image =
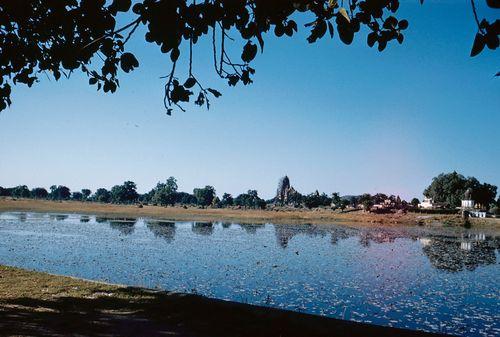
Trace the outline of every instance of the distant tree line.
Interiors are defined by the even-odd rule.
[[[304,195],[297,191],[290,189],[285,205],[279,201],[280,195],[268,200],[261,199],[256,190],[250,190],[235,197],[228,193],[223,193],[222,198],[217,197],[215,188],[209,185],[194,189],[192,193],[178,191],[177,178],[170,177],[164,182],[158,182],[156,186],[148,192],[143,194],[138,193],[136,184],[131,181],[126,181],[122,184],[113,186],[110,190],[103,188],[98,188],[94,193],[89,189],[83,189],[79,191],[71,191],[68,187],[61,185],[53,185],[47,190],[42,187],[37,187],[30,190],[25,184],[10,188],[0,187],[0,196],[9,196],[15,198],[26,198],[56,200],[90,201],[103,203],[124,204],[133,204],[137,203],[161,206],[171,206],[178,205],[222,208],[229,207],[264,209],[269,205],[280,205],[299,208],[305,207],[309,209],[323,207],[338,209],[343,211],[347,208],[373,210],[376,205],[389,205],[393,209],[401,209],[416,208],[420,202],[416,197],[409,202],[403,200],[398,196],[381,193],[343,196],[336,192],[330,195],[317,191]],[[474,177],[466,177],[454,172],[438,175],[424,191],[425,196],[431,198],[436,202],[445,203],[448,208],[454,208],[459,206],[466,190],[472,188],[472,196],[476,203],[489,208],[490,212],[500,215],[500,197],[496,201],[497,187],[486,183],[481,183]]]
[[[156,186],[150,191],[144,194],[138,193],[136,184],[131,181],[125,181],[123,184],[114,186],[109,190],[105,188],[98,188],[94,193],[89,189],[83,189],[80,191],[71,191],[68,187],[61,185],[55,185],[51,186],[49,191],[42,187],[37,187],[30,190],[25,184],[10,188],[6,188],[0,187],[0,196],[4,196],[16,198],[25,198],[55,200],[61,201],[65,200],[84,201],[90,201],[103,203],[124,204],[133,204],[138,203],[162,206],[185,205],[208,207],[226,207],[235,206],[251,208],[266,208],[266,201],[260,198],[256,190],[250,190],[246,193],[241,194],[234,198],[231,194],[224,193],[221,200],[216,194],[215,187],[207,185],[206,187],[195,188],[192,193],[182,192],[178,191],[177,179],[173,177],[169,177],[165,182],[158,182]]]

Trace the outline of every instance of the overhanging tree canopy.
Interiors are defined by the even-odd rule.
[[[350,44],[363,25],[367,27],[367,44],[371,47],[377,45],[379,51],[384,50],[389,42],[395,40],[402,44],[404,37],[403,32],[408,26],[408,20],[395,18],[399,5],[399,0],[173,0],[142,0],[134,3],[130,0],[0,0],[0,111],[11,104],[11,85],[21,83],[31,87],[42,73],[52,76],[57,80],[62,76],[69,77],[72,72],[80,71],[88,76],[90,84],[105,92],[115,92],[119,84],[118,74],[120,69],[126,74],[139,66],[139,62],[134,55],[126,50],[126,45],[139,26],[144,25],[146,29],[145,40],[158,45],[163,53],[168,53],[173,66],[165,81],[164,105],[170,115],[174,105],[183,111],[182,103],[193,100],[196,105],[209,107],[209,98],[221,96],[217,90],[205,87],[198,81],[192,66],[194,47],[202,36],[206,36],[212,41],[213,53],[214,72],[231,86],[241,83],[250,85],[255,70],[249,65],[257,55],[259,47],[263,52],[265,34],[271,32],[279,37],[292,36],[298,31],[298,24],[290,17],[297,12],[310,14],[314,18],[304,26],[311,31],[307,41],[313,43],[326,35],[337,35],[343,43]],[[479,20],[474,1],[470,0],[478,29],[470,56],[478,55],[485,47],[496,49],[499,45],[500,21]],[[228,52],[227,45],[232,40],[228,35],[228,31],[237,31],[239,36],[245,43],[238,61]],[[134,20],[121,27],[117,26],[118,13],[128,13]],[[188,58],[188,68],[181,79],[177,67],[180,57]],[[500,0],[485,0],[490,7],[500,8]],[[187,50],[187,55],[181,55],[181,50]]]

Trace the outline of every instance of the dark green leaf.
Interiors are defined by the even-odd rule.
[[[241,57],[242,60],[247,63],[251,62],[255,57],[257,53],[257,46],[250,41],[248,41],[246,45],[244,47]]]
[[[196,79],[192,77],[191,77],[189,78],[188,78],[184,84],[184,87],[187,88],[192,88],[196,83]]]
[[[484,49],[485,45],[485,40],[483,35],[482,34],[478,32],[475,37],[470,56],[473,57],[477,55]]]
[[[217,98],[221,96],[222,94],[218,91],[214,89],[208,88],[207,90],[211,93]]]

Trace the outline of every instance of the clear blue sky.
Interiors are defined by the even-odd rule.
[[[500,68],[499,53],[488,50],[471,59],[469,53],[476,30],[469,1],[426,1],[424,7],[414,0],[402,2],[399,17],[410,21],[403,46],[393,42],[382,54],[366,46],[366,34],[360,33],[352,46],[345,46],[337,39],[326,38],[310,46],[306,41],[306,30],[294,38],[275,39],[268,35],[264,54],[258,56],[254,65],[257,70],[254,85],[229,89],[224,82],[215,78],[206,43],[200,45],[195,61],[195,69],[209,86],[219,89],[223,94],[208,111],[189,105],[186,113],[176,111],[172,117],[166,116],[162,103],[163,81],[159,77],[168,73],[170,65],[156,47],[142,42],[142,33],[136,35],[130,46],[142,65],[133,73],[121,76],[121,89],[114,95],[99,94],[79,76],[58,82],[49,81],[44,77],[31,90],[21,86],[14,88],[12,107],[0,113],[0,187],[26,184],[30,187],[64,184],[72,189],[110,187],[129,179],[136,182],[140,192],[146,192],[158,182],[172,175],[178,178],[181,190],[190,191],[197,186],[214,185],[219,195],[225,192],[237,194],[253,187],[265,198],[272,197],[279,178],[288,173],[293,185],[304,194],[315,190],[353,194],[382,192],[401,195],[406,198],[419,197],[434,175],[454,170],[500,186],[500,78],[492,77]],[[480,5],[479,13],[492,17],[499,14]]]

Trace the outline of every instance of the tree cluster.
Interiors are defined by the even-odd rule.
[[[472,189],[472,199],[478,204],[486,208],[495,203],[495,199],[497,192],[497,186],[486,183],[481,183],[474,177],[466,177],[456,172],[450,173],[443,173],[434,178],[433,179],[431,184],[424,190],[423,194],[428,198],[432,198],[434,202],[445,203],[448,207],[453,208],[461,206],[461,200],[464,199],[465,193],[468,189]]]

